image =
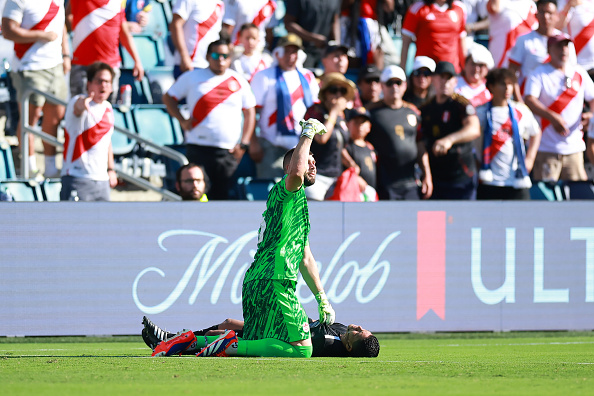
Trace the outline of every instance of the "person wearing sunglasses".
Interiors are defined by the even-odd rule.
[[[382,87],[383,97],[382,101],[370,107],[372,127],[367,139],[375,148],[378,157],[377,172],[378,195],[381,200],[420,200],[415,170],[419,158],[417,144],[417,132],[420,122],[419,113],[415,106],[403,101],[403,95],[407,87],[407,79],[403,69],[394,65],[390,65],[383,70],[380,79]],[[425,174],[430,174],[421,163],[421,168]]]
[[[308,109],[304,117],[305,119],[314,118],[324,123],[328,133],[315,136],[311,146],[311,151],[316,159],[317,172],[316,184],[306,189],[305,193],[308,200],[322,201],[332,194],[335,182],[342,172],[342,164],[353,162],[344,149],[349,137],[348,130],[345,120],[345,110],[350,102],[355,98],[356,85],[340,73],[328,73],[323,76],[319,96],[320,102],[313,105]]]
[[[423,163],[428,162],[430,166],[432,189],[431,199],[460,200],[476,200],[477,176],[477,170],[473,143],[480,135],[480,125],[475,109],[466,98],[454,93],[457,80],[455,68],[450,62],[442,62],[437,63],[432,83],[435,90],[435,96],[421,108],[420,151]]]
[[[432,80],[432,74],[435,69],[435,61],[429,57],[423,56],[417,56],[414,60],[413,69],[407,82],[407,89],[403,97],[403,100],[414,105],[419,108],[430,98],[435,94],[431,84]]]
[[[178,120],[185,133],[186,155],[189,161],[202,166],[211,182],[209,200],[227,200],[230,179],[247,149],[255,126],[255,110],[256,100],[249,84],[241,74],[229,68],[231,61],[228,41],[220,39],[208,45],[206,56],[209,66],[206,70],[197,68],[182,74],[163,97],[163,101],[170,115]],[[190,112],[189,117],[182,115],[178,106],[181,99],[186,99]]]
[[[360,74],[357,83],[361,104],[364,108],[371,104],[379,101],[381,97],[381,90],[380,77],[381,73],[376,66],[370,65],[365,68]],[[356,104],[354,107],[358,107]]]

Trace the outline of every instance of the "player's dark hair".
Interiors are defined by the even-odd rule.
[[[286,170],[288,167],[292,157],[295,150],[295,148],[292,148],[285,153],[283,160],[283,171],[287,171]],[[310,151],[309,154],[312,155],[314,154]]]
[[[86,74],[87,74],[87,81],[90,82],[95,78],[96,74],[103,70],[107,70],[111,75],[113,80],[115,76],[115,72],[113,68],[108,64],[103,62],[95,62],[88,66]]]
[[[259,30],[258,26],[253,23],[249,22],[247,23],[242,24],[239,30],[239,34],[240,34],[249,29],[255,28],[255,29]]]
[[[486,81],[485,85],[488,87],[500,83],[505,83],[508,81],[515,83],[516,81],[516,76],[514,72],[509,69],[505,68],[497,68],[489,71],[486,77]]]
[[[220,37],[218,40],[217,40],[210,43],[207,49],[206,57],[207,57],[213,52],[213,48],[217,46],[225,45],[229,47],[230,43],[229,39]]]
[[[193,163],[188,163],[188,164],[181,166],[176,172],[176,180],[181,186],[181,176],[182,172],[186,169],[190,169],[195,167],[200,168],[203,174],[205,186],[205,190],[204,193],[208,192],[210,188],[210,181],[208,176],[203,166]]]
[[[351,355],[353,357],[377,357],[379,353],[380,347],[378,339],[373,335],[369,336],[369,337],[355,341],[352,346]]]
[[[550,3],[554,5],[557,8],[558,5],[556,0],[537,0],[539,1],[536,1],[537,10],[541,5],[544,6]]]

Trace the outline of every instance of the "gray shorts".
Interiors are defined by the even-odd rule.
[[[77,95],[82,94],[87,92],[87,66],[78,65],[72,64],[70,74],[70,92],[72,97]],[[117,98],[118,91],[119,87],[119,80],[121,73],[119,68],[114,68],[115,75],[112,83],[113,91],[108,100],[113,104],[114,104]]]
[[[110,201],[110,188],[108,180],[100,181],[70,176],[61,176],[62,188],[60,194],[60,201],[66,201],[70,200],[72,191],[76,191],[76,195],[80,201]]]
[[[60,64],[52,68],[40,70],[27,70],[12,72],[11,76],[13,84],[17,93],[17,99],[20,104],[24,94],[28,89],[36,89],[52,95],[59,99],[67,101],[67,90],[66,83],[63,71],[63,65]],[[30,98],[30,103],[38,107],[42,107],[45,103],[45,97],[37,94],[32,94]]]

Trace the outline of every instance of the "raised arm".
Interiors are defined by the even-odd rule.
[[[313,138],[317,134],[323,134],[327,132],[323,124],[319,120],[311,119],[307,121],[300,121],[303,131],[291,159],[288,169],[285,181],[285,185],[288,191],[297,191],[303,185],[305,174],[311,165],[315,167],[315,161],[310,160],[310,149]]]

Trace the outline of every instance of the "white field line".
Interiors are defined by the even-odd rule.
[[[590,344],[594,344],[594,341],[578,341],[574,342],[551,342],[529,343],[513,343],[481,344],[450,344],[438,345],[444,347],[471,347],[475,346],[478,347],[495,346],[499,347],[500,346],[529,346],[552,345],[575,345]]]

